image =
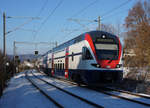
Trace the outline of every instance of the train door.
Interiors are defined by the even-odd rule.
[[[69,67],[69,47],[66,48],[65,57],[65,78],[68,78],[69,74],[68,65]]]
[[[52,64],[51,69],[51,75],[54,76],[54,54],[52,52],[52,61],[51,66]]]

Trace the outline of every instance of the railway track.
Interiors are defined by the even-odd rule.
[[[150,102],[150,97],[142,95],[135,93],[130,92],[117,89],[113,88],[105,87],[99,87],[101,88],[97,87],[83,86],[79,86],[81,87],[90,89],[104,94],[115,97],[126,100],[132,102],[146,106],[150,107]],[[118,92],[118,94],[123,94],[121,93],[128,94],[134,96],[136,96],[138,98],[142,98],[148,100],[149,100],[149,104],[148,102],[146,102],[139,100],[133,99],[126,97],[111,93],[113,92],[111,91],[116,92]],[[79,85],[75,83],[67,80],[58,78],[56,77],[58,80],[64,81],[73,85]]]
[[[25,74],[26,79],[37,89],[41,92],[40,93],[44,95],[49,101],[54,103],[57,107],[61,108],[65,108],[60,104],[47,94],[41,89],[28,77],[27,72]]]
[[[86,99],[72,93],[68,91],[56,86],[57,85],[53,85],[53,84],[46,81],[40,78],[34,74],[33,73],[32,71],[31,73],[32,75],[39,80],[42,81],[48,85],[53,87],[71,96],[89,105],[97,108],[104,108],[104,107],[100,105],[90,101]],[[51,101],[55,104],[60,108],[64,108],[65,107],[61,105],[61,104],[51,97],[46,93],[39,87],[35,84],[35,82],[30,79],[27,75],[27,72],[26,75],[27,78],[39,91]]]
[[[92,90],[103,93],[107,95],[115,97],[126,100],[132,102],[143,105],[149,107],[150,107],[150,100],[149,98],[149,103],[144,102],[139,100],[128,98],[124,96],[122,96],[112,93],[113,92],[109,90],[113,90],[115,93],[117,91],[118,92],[118,94],[124,93],[126,92],[122,92],[120,90],[117,90],[115,92],[115,89],[105,88],[101,88],[87,87],[86,85],[86,88],[92,89]],[[137,95],[130,93],[130,95],[136,96],[138,98],[143,98],[143,96]],[[120,91],[119,93],[118,91],[119,91]]]
[[[142,95],[135,93],[126,91],[113,88],[107,87],[106,89],[113,91],[115,91],[128,94],[136,96],[143,98],[150,99],[150,97],[148,96]]]

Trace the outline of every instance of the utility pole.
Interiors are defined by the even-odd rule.
[[[3,15],[3,48],[4,62],[4,73],[6,73],[6,16],[4,12]]]
[[[100,18],[100,16],[98,16],[98,30],[101,30]]]
[[[15,60],[16,55],[16,51],[15,40],[14,43],[14,50],[13,48],[14,54],[14,74],[16,71],[16,58]]]
[[[3,14],[3,52],[5,58],[6,56],[6,16],[4,12]]]
[[[10,18],[14,18],[15,17],[8,16],[6,17],[6,15],[4,11],[3,14],[3,49],[4,63],[4,72],[6,72],[6,36],[7,34],[17,30],[19,29],[26,24],[30,22],[29,21],[19,26],[13,30],[6,32],[6,18]],[[40,19],[37,17],[16,17],[19,18],[30,18],[31,20],[30,21],[34,20],[35,19]],[[15,49],[15,41],[14,43],[14,51]],[[14,59],[15,61],[15,58]]]
[[[55,45],[56,48],[58,45],[56,40]]]

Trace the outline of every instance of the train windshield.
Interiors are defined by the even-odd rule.
[[[116,44],[108,44],[96,43],[95,45],[97,56],[99,60],[114,60],[118,58],[118,45]]]
[[[94,31],[96,32],[91,32],[90,34],[92,38],[96,51],[96,54],[99,60],[117,60],[119,55],[119,41],[116,36],[110,33],[109,33],[102,31]]]
[[[95,44],[97,50],[118,50],[118,45],[114,44]]]

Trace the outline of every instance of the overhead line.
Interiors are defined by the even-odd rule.
[[[105,17],[105,19],[102,19],[103,22],[104,20],[114,17],[114,15],[113,14],[116,14],[117,17],[119,15],[119,13],[121,13],[129,10],[128,9],[125,10],[122,10],[111,14],[112,14]],[[113,15],[113,16],[112,15]],[[111,17],[110,17],[111,16]],[[104,17],[103,17],[104,18]],[[108,17],[108,18],[107,18]]]
[[[39,16],[44,9],[46,4],[47,4],[48,0],[46,0],[39,13],[38,13],[37,17],[23,17],[17,16],[19,17],[14,16],[16,17],[12,16],[8,16],[7,18],[19,18],[20,19],[21,18],[26,19],[27,18],[31,20],[28,20],[28,21],[24,23],[12,30],[7,32],[7,33],[11,33],[9,32],[15,31],[19,29],[26,24],[34,20],[35,19],[40,19],[38,16]],[[1,10],[0,13],[2,13]],[[36,32],[35,30],[34,32]],[[31,30],[30,29],[30,31],[31,31]],[[32,32],[33,32],[33,31],[32,30]]]
[[[99,0],[96,0],[92,2],[85,7],[83,8],[73,15],[71,16],[73,17],[78,15],[84,11],[91,6],[97,2]]]
[[[101,16],[102,18],[110,14],[123,6],[129,3],[131,0],[128,0],[124,2],[118,6],[108,11]],[[74,15],[72,16],[74,16],[80,13],[81,12],[83,12],[83,10],[90,6],[92,4],[96,3],[98,1],[96,0],[95,1],[91,3],[87,6]],[[71,33],[72,33],[72,32],[71,31]]]
[[[45,5],[47,4],[48,0],[46,0],[39,13],[38,13],[37,17],[29,17],[15,16],[7,16],[7,18],[17,18],[21,19],[19,18],[26,19],[31,19],[26,22],[20,25],[14,29],[7,32],[8,33],[15,31],[19,29],[24,26],[24,25],[29,23],[33,21],[35,19],[40,19],[38,16],[39,16],[44,9]],[[28,31],[36,32],[37,31],[29,30]],[[1,10],[0,12],[1,14]]]
[[[31,19],[26,22],[20,25],[12,30],[11,30],[5,33],[8,34],[9,33],[17,30],[24,26],[24,25],[29,23],[34,19]]]
[[[34,19],[32,20],[37,19],[41,19],[38,17],[30,17],[18,16],[8,16],[5,18],[14,18],[12,19],[17,18],[22,19],[20,18],[25,19]]]
[[[50,13],[46,19],[42,22],[35,35],[34,34],[34,39],[35,39],[38,33],[41,29],[42,27],[46,22],[54,13],[58,7],[62,4],[63,0],[60,0],[60,1],[52,11],[51,13],[50,11]]]
[[[127,4],[131,1],[133,0],[128,0],[124,2],[118,6],[108,11],[102,15],[101,16],[101,17],[105,17],[106,16],[114,11],[115,11],[123,6]]]
[[[96,0],[90,3],[85,7],[80,10],[76,13],[69,18],[76,16],[80,14],[88,8],[96,3],[98,0]],[[63,25],[67,25],[65,24],[67,23],[63,24]],[[72,31],[71,33],[73,33]],[[74,30],[74,32],[75,32],[75,31]],[[70,33],[69,32],[69,34],[70,34]]]
[[[41,16],[40,15],[43,11],[44,10],[46,5],[48,1],[49,0],[45,0],[45,1],[38,14],[37,15],[37,16]]]
[[[99,0],[96,0],[90,3],[85,7],[80,10],[76,13],[70,17],[70,18],[78,15],[84,11],[91,6],[97,2]],[[65,22],[64,26],[66,24]]]
[[[36,30],[30,29],[20,28],[20,30],[28,31],[32,32],[36,32]]]
[[[45,0],[45,1],[40,10],[38,14],[37,13],[37,17],[39,17],[45,8],[46,4],[47,4],[48,0]],[[37,32],[37,30],[34,32],[32,30],[32,33],[35,33]],[[33,37],[35,37],[34,35]]]

